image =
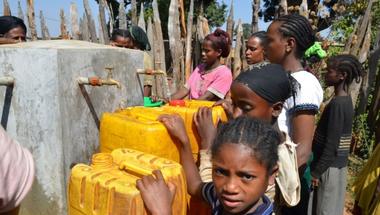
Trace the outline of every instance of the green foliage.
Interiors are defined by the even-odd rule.
[[[213,1],[205,8],[205,12],[204,14],[208,21],[209,26],[211,27],[215,27],[223,25],[224,21],[225,23],[226,15],[227,5],[223,3],[219,4],[218,2],[214,1]]]
[[[330,14],[330,16],[326,18],[320,18],[319,22],[317,27],[319,32],[320,31],[326,29],[332,22],[335,18],[337,14],[333,8],[334,5],[339,2],[345,2],[345,0],[327,0],[323,2],[323,4],[329,10]],[[259,13],[260,17],[263,17],[265,22],[272,21],[275,17],[276,8],[280,6],[280,0],[263,0],[264,6]],[[318,5],[319,0],[309,0],[307,1],[308,5],[308,9],[312,11],[317,11]],[[298,6],[302,3],[302,0],[287,0],[287,2],[288,8]]]
[[[348,5],[347,6],[346,11],[343,15],[339,16],[332,26],[332,30],[331,39],[338,42],[345,43],[347,39],[352,33],[354,29],[355,24],[358,20],[359,16],[363,16],[368,5],[368,0],[358,0],[353,3]],[[380,1],[374,1],[372,8],[371,20],[372,24],[372,39],[376,39],[376,35],[379,30],[380,22]]]
[[[368,127],[367,118],[368,113],[365,113],[355,117],[353,131],[353,139],[356,143],[356,148],[358,148],[357,155],[363,159],[367,159],[372,153],[375,141],[374,136],[370,136],[369,125]]]
[[[243,36],[246,40],[247,39],[251,36],[252,29],[252,25],[248,23],[244,23],[242,24],[243,30]]]

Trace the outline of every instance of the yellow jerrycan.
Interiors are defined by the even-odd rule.
[[[184,120],[187,133],[188,134],[194,158],[197,159],[198,155],[200,142],[196,127],[193,121],[193,115],[197,112],[199,107],[211,107],[214,103],[209,101],[181,100],[180,105],[166,105],[161,107],[151,108],[138,106],[128,108],[111,113],[104,113],[101,120],[100,131],[100,152],[110,152],[115,149],[120,148],[130,148],[152,154],[179,162],[179,154],[175,139],[171,138],[164,125],[157,120],[158,116],[165,114],[179,114]],[[220,105],[212,108],[214,125],[219,120],[226,121],[227,118],[223,109]]]
[[[170,182],[176,185],[176,192],[172,209],[172,214],[185,215],[187,210],[187,193],[185,176],[181,165],[173,161],[145,153],[130,149],[123,148],[115,150],[111,153],[99,153],[93,155],[91,165],[77,164],[72,168],[68,188],[68,209],[69,215],[143,215],[148,214],[144,207],[139,191],[136,187],[136,180],[146,175],[152,174],[152,171],[158,169],[162,172],[166,182]]]

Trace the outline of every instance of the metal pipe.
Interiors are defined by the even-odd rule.
[[[101,86],[106,85],[115,85],[118,87],[116,88],[121,88],[121,84],[117,81],[113,79],[107,79],[105,80],[95,76],[96,77],[78,77],[77,80],[78,84],[81,85]]]
[[[164,92],[163,93],[166,99],[170,101],[171,97],[171,95],[167,78],[167,73],[161,70],[143,69],[137,69],[137,76],[140,84],[140,79],[139,75],[145,74],[146,75],[154,75],[154,76],[158,75],[162,75],[163,77],[163,82],[164,88],[166,88],[166,92]],[[140,86],[142,91],[143,92],[142,86]],[[165,89],[163,90],[165,91]]]
[[[0,77],[0,86],[10,86],[14,85],[15,81],[16,80],[12,77],[8,76],[3,76],[5,77]]]

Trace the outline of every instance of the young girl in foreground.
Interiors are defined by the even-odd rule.
[[[273,129],[270,125],[264,123],[247,117],[240,117],[223,124],[219,127],[217,135],[211,149],[213,170],[212,175],[213,181],[208,183],[203,183],[201,179],[197,168],[194,162],[188,138],[184,128],[184,123],[181,117],[177,115],[163,115],[158,119],[164,123],[168,130],[181,144],[179,148],[181,159],[181,163],[185,171],[188,189],[188,193],[193,197],[202,198],[209,203],[212,209],[212,214],[272,214],[273,207],[271,202],[264,194],[268,185],[274,183],[278,158],[277,151],[280,140],[279,133]],[[172,197],[159,172],[155,172],[157,180],[150,176],[146,177],[138,181],[137,185],[140,190],[146,206],[155,215],[164,215],[171,214],[171,205]]]
[[[204,40],[202,46],[202,64],[198,65],[192,73],[186,83],[186,85],[171,96],[172,100],[182,99],[189,95],[189,99],[208,100],[215,101],[221,99],[223,99],[229,90],[232,82],[232,74],[230,69],[226,66],[221,64],[220,59],[221,57],[225,57],[229,56],[231,40],[229,34],[219,28],[214,33],[207,35]]]

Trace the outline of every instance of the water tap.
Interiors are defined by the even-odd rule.
[[[105,69],[107,73],[107,75],[106,79],[101,79],[101,78],[97,76],[91,77],[80,77],[77,79],[79,84],[86,85],[96,86],[111,85],[115,85],[118,87],[116,88],[121,88],[121,83],[113,79],[112,73],[113,69],[112,67],[106,67]]]

